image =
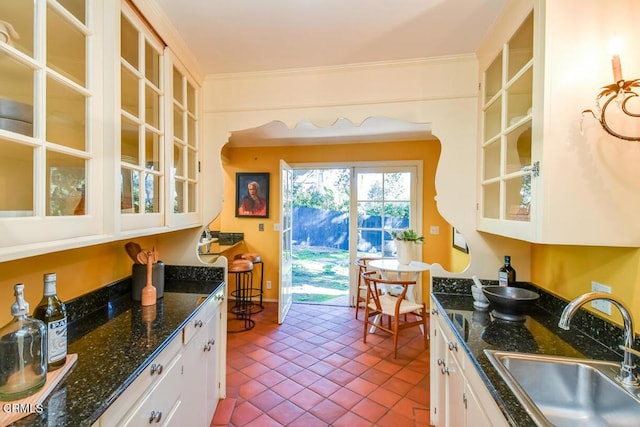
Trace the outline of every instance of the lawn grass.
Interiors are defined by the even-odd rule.
[[[306,247],[294,246],[292,254],[293,266],[293,288],[292,293],[294,302],[321,303],[341,296],[348,295],[349,285],[349,256],[348,251],[330,248],[318,247]]]

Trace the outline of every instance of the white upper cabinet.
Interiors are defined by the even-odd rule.
[[[534,27],[535,19],[533,10],[529,9],[523,16],[518,15],[509,21],[512,28],[505,32],[508,37],[499,43],[491,61],[482,65],[481,103],[480,186],[479,192],[478,225],[479,230],[527,240],[532,236],[536,219],[531,211],[532,201],[532,186],[537,178],[538,160],[532,159],[532,131],[534,124],[533,104],[534,98],[534,74],[538,67],[534,55],[540,54],[534,48]]]
[[[197,102],[200,88],[186,68],[180,68],[178,55],[172,52],[129,3],[112,0],[103,2],[34,0],[28,1],[0,2],[0,18],[6,25],[0,30],[0,262],[55,251],[198,225],[200,221],[198,158],[199,114]]]
[[[6,24],[6,35],[0,38],[0,261],[28,254],[42,242],[59,241],[61,245],[74,245],[77,240],[102,233],[103,214],[101,177],[102,125],[90,119],[101,113],[102,90],[96,79],[96,64],[87,59],[100,53],[100,48],[96,43],[90,23],[95,21],[95,10],[91,8],[91,2],[51,2],[36,0],[32,1],[6,2],[0,3],[0,16]]]
[[[478,51],[482,87],[479,105],[480,116],[477,230],[536,243],[574,245],[640,247],[640,198],[638,194],[640,151],[638,143],[616,138],[606,133],[591,115],[580,115],[586,109],[596,109],[595,98],[603,86],[614,83],[609,45],[615,35],[623,37],[628,50],[621,52],[623,75],[628,81],[640,76],[640,62],[633,50],[633,41],[640,37],[640,28],[629,12],[638,2],[623,0],[613,10],[607,2],[514,0],[507,3],[506,9]],[[637,127],[637,120],[626,118],[626,124]]]

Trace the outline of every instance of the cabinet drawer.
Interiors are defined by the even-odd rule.
[[[217,307],[219,307],[224,298],[224,293],[222,288],[204,302],[197,313],[190,319],[188,323],[183,329],[183,338],[182,342],[187,345],[194,335],[204,328],[206,324],[216,312]]]
[[[153,387],[168,374],[168,367],[173,366],[175,359],[179,358],[178,354],[181,349],[181,340],[179,335],[168,344],[168,345],[146,368],[103,414],[100,418],[100,427],[120,426],[123,418],[131,409],[146,391]]]
[[[160,426],[167,425],[168,421],[172,419],[172,415],[178,408],[181,403],[180,401],[181,379],[182,375],[181,364],[182,366],[180,353],[171,361],[169,366],[166,367],[167,371],[162,376],[143,397],[141,402],[126,416],[122,426],[127,426],[156,425]]]

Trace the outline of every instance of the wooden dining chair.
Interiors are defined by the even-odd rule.
[[[382,279],[376,271],[365,272],[361,275],[363,283],[367,286],[367,294],[365,308],[363,342],[366,343],[368,333],[376,329],[380,329],[393,335],[393,357],[397,358],[398,337],[401,330],[411,327],[422,326],[424,346],[427,350],[428,340],[428,312],[424,303],[413,302],[407,299],[407,294],[411,286],[416,286],[416,280],[390,280]],[[383,290],[391,286],[401,289],[400,294],[396,296]],[[383,321],[384,317],[389,318],[386,327]]]
[[[360,308],[364,308],[366,301],[366,297],[367,287],[362,280],[362,273],[369,271],[368,262],[379,258],[360,257],[355,260],[354,264],[358,267],[357,284],[357,289],[355,305],[355,318],[358,319],[358,315]]]

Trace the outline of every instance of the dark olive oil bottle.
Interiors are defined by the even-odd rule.
[[[511,286],[515,285],[516,281],[516,273],[515,269],[511,265],[511,261],[510,256],[506,255],[504,258],[504,266],[500,267],[498,277],[500,286]]]
[[[58,298],[56,287],[56,273],[48,273],[44,275],[44,294],[42,299],[34,310],[33,317],[38,319],[44,322],[46,326],[47,358],[47,367],[48,371],[52,371],[61,367],[65,364],[67,353],[67,317],[66,308],[63,302]]]

